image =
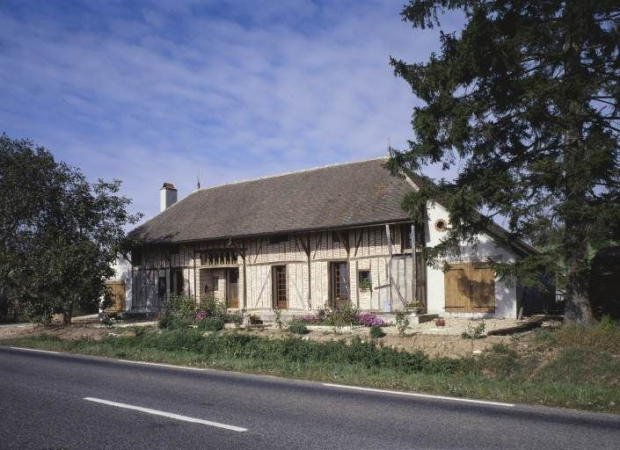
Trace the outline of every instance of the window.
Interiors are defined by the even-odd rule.
[[[223,249],[221,250],[213,250],[206,252],[201,253],[200,257],[201,259],[201,265],[206,266],[231,265],[237,264],[237,254],[235,251],[227,249]]]
[[[448,226],[446,221],[442,219],[438,219],[435,223],[435,229],[440,232],[443,232],[447,230]]]
[[[141,266],[142,264],[142,249],[138,248],[134,248],[136,249],[133,249],[131,254],[132,258],[132,262],[133,266]]]
[[[177,295],[183,295],[184,291],[184,286],[183,271],[181,270],[176,270],[175,273],[175,288],[174,293]]]
[[[158,280],[158,297],[162,300],[165,298],[167,289],[167,284],[166,277],[164,276],[160,276]]]
[[[348,262],[333,262],[330,266],[330,281],[332,305],[336,308],[347,307],[350,299],[349,290],[349,285]]]
[[[287,294],[286,271],[286,266],[272,266],[272,284],[274,303],[274,308],[279,309],[287,309]]]
[[[212,280],[213,284],[213,290],[214,292],[218,292],[219,290],[219,277],[218,275],[214,275]]]
[[[369,291],[372,289],[372,285],[371,274],[370,270],[360,270],[358,273],[358,282],[359,290],[362,291]]]
[[[411,249],[411,226],[410,224],[406,224],[401,227],[402,250],[403,248],[403,250],[410,249]]]
[[[405,224],[401,226],[401,247],[403,251],[411,249],[411,230],[412,224]],[[424,226],[420,224],[415,224],[415,239],[417,247],[424,246],[425,240],[424,230]]]
[[[269,244],[275,245],[278,244],[284,243],[288,241],[288,235],[282,234],[284,235],[278,235],[270,236],[268,240]]]

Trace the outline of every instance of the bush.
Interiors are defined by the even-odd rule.
[[[406,332],[410,325],[409,317],[409,313],[410,312],[406,311],[399,310],[394,313],[395,315],[396,326],[401,337],[405,335]]]
[[[219,331],[223,329],[225,325],[224,320],[220,317],[208,317],[199,322],[198,329],[202,331]]]
[[[372,326],[370,329],[370,335],[371,339],[379,339],[385,336],[387,334],[379,327],[381,326]]]
[[[289,325],[288,329],[291,333],[301,335],[306,334],[308,331],[306,325],[302,322],[298,320],[293,320]]]
[[[181,317],[185,318],[194,319],[198,309],[197,303],[193,297],[184,295],[172,295],[170,298],[166,308],[166,310],[176,317]]]
[[[219,316],[223,316],[226,312],[226,305],[216,299],[214,295],[210,294],[211,295],[205,295],[201,297],[199,307],[200,312],[204,313],[206,317]]]
[[[604,331],[608,331],[612,332],[618,330],[619,327],[617,322],[616,322],[608,315],[603,315],[597,325],[598,328]]]
[[[357,308],[351,307],[346,307],[346,308],[335,310],[330,310],[326,309],[324,313],[324,317],[323,322],[326,325],[340,327],[344,326],[359,325],[360,321],[358,317],[358,312]]]
[[[173,315],[167,310],[165,310],[159,315],[158,320],[158,327],[161,329],[167,329],[171,326],[172,318],[173,320]]]

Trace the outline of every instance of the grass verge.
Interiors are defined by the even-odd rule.
[[[454,358],[430,358],[422,352],[407,352],[356,339],[348,343],[343,341],[317,342],[294,337],[283,339],[271,339],[240,332],[218,332],[205,335],[194,329],[168,330],[164,331],[137,329],[126,335],[108,337],[100,341],[81,339],[69,341],[45,334],[3,341],[1,344],[91,355],[221,369],[389,389],[395,389],[500,401],[565,407],[620,414],[620,357],[614,353],[617,344],[608,342],[611,332],[616,339],[615,329],[602,336],[600,330],[591,331],[597,336],[588,336],[589,329],[576,330],[542,331],[535,334],[526,352],[517,351],[518,345],[496,345],[478,357]]]

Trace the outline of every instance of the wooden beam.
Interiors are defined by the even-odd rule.
[[[350,252],[350,248],[349,244],[348,233],[347,234],[347,238],[345,239],[344,235],[339,230],[335,230],[336,233],[342,245],[344,246],[347,253],[347,256],[349,256]]]
[[[358,238],[356,243],[354,256],[357,256],[359,248],[362,242],[364,233],[364,229],[361,229],[359,238]]]

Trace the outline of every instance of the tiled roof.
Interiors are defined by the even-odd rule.
[[[197,190],[133,231],[132,235],[145,242],[177,242],[314,230],[404,221],[408,220],[408,216],[401,208],[402,198],[413,189],[406,179],[393,176],[383,166],[386,158],[331,166]]]

